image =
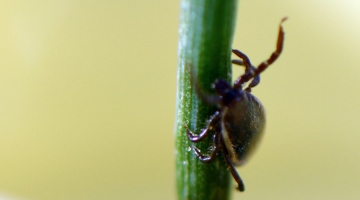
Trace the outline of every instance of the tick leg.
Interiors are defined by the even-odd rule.
[[[234,83],[234,87],[238,87],[242,85],[243,83],[247,82],[254,77],[258,76],[261,73],[278,58],[281,53],[283,48],[284,36],[285,34],[283,30],[282,23],[287,19],[286,17],[281,20],[281,22],[279,26],[279,30],[276,48],[276,50],[271,54],[270,58],[263,62],[251,73],[246,73],[238,78]],[[237,50],[233,50],[233,52],[241,58],[242,58],[241,52]],[[249,86],[251,89],[251,87],[255,87],[258,83],[257,83],[253,81]],[[245,59],[244,61],[245,65],[246,65]]]
[[[251,92],[251,88],[257,86],[260,82],[260,75],[256,75],[248,86],[245,90],[249,92]]]
[[[209,132],[213,129],[213,125],[216,123],[220,116],[220,112],[216,111],[214,115],[211,116],[209,121],[206,127],[200,134],[196,135],[188,129],[187,130],[187,135],[190,141],[195,142],[199,142],[205,138]]]
[[[232,64],[240,65],[241,66],[245,66],[244,62],[242,60],[238,60],[234,59],[232,60]]]
[[[236,55],[242,59],[242,61],[240,60],[232,60],[232,63],[235,64],[245,66],[245,74],[240,77],[236,80],[235,80],[234,84],[234,88],[239,89],[241,89],[243,83],[247,82],[248,81],[243,81],[243,78],[246,74],[246,76],[253,77],[255,68],[252,67],[250,60],[245,54],[238,50],[234,49],[231,51]]]
[[[246,67],[245,63],[243,62],[245,61],[234,59],[232,60],[232,64],[234,64]],[[251,69],[249,67],[249,69],[245,69],[246,72],[246,70],[249,71],[250,70],[254,71],[257,69],[252,65],[251,64]],[[235,50],[238,51],[240,50]]]
[[[252,66],[250,60],[245,54],[240,51],[236,49],[233,49],[232,52],[238,56],[238,57],[242,59],[242,61],[240,60],[233,60],[232,63],[235,64],[245,66],[246,70],[246,72],[250,70]]]
[[[285,34],[283,30],[282,23],[288,18],[286,17],[282,19],[280,24],[279,29],[278,37],[276,49],[271,55],[269,59],[263,62],[258,66],[256,71],[255,74],[256,75],[260,74],[262,72],[278,58],[282,51],[283,47],[284,38],[284,34]]]
[[[250,83],[246,89],[246,91],[251,92],[251,88],[257,86],[259,84],[260,80],[260,76],[258,75],[254,77],[251,83]],[[234,60],[236,59],[232,60],[232,63],[238,65],[245,66],[244,62],[241,60]],[[251,69],[254,71],[256,71],[256,68],[253,66],[251,66]],[[240,80],[239,81],[240,83]]]
[[[241,178],[237,172],[234,166],[229,158],[225,153],[224,156],[226,163],[227,164],[232,175],[235,180],[238,184],[238,185],[237,189],[242,192],[245,190],[245,187],[243,182]]]
[[[193,147],[194,151],[196,155],[199,159],[201,161],[205,163],[208,163],[212,161],[216,158],[217,153],[219,149],[219,134],[215,134],[213,138],[213,144],[214,144],[213,146],[214,148],[210,155],[211,156],[205,156],[199,152],[201,151],[195,147]]]

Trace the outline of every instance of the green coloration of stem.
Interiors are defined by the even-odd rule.
[[[179,200],[216,200],[220,199],[225,200],[230,198],[230,190],[236,187],[230,183],[230,174],[224,160],[221,155],[211,163],[205,164],[199,161],[191,148],[194,144],[187,139],[186,132],[186,127],[198,134],[206,126],[206,122],[215,111],[216,107],[207,105],[198,99],[191,83],[191,71],[192,69],[201,89],[209,93],[214,93],[210,86],[216,79],[221,78],[231,81],[231,47],[235,25],[235,21],[237,5],[237,0],[182,0],[181,9],[178,71],[177,78],[178,83],[177,96],[176,136],[176,166],[177,192]],[[202,152],[206,153],[212,144],[212,138],[210,134],[204,141],[197,143],[196,145]]]

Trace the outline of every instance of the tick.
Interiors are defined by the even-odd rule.
[[[220,79],[216,80],[212,86],[218,95],[210,95],[203,92],[197,84],[193,74],[193,84],[195,88],[197,96],[203,101],[211,105],[215,105],[219,108],[210,118],[206,127],[199,134],[195,134],[187,128],[187,135],[190,141],[195,143],[201,141],[213,130],[213,145],[211,146],[212,152],[208,155],[202,154],[199,149],[193,147],[194,152],[201,162],[207,163],[211,162],[217,157],[218,153],[221,153],[233,177],[238,184],[237,188],[240,192],[245,190],[244,183],[234,167],[239,166],[244,164],[253,152],[263,134],[265,123],[265,113],[263,105],[256,97],[251,94],[251,89],[259,84],[260,80],[260,74],[279,57],[283,49],[284,35],[282,24],[287,18],[283,18],[279,26],[279,31],[277,41],[276,49],[267,60],[263,62],[258,66],[254,67],[247,56],[239,50],[235,49],[231,51],[242,60],[232,60],[232,64],[240,65],[245,67],[245,73],[235,80],[232,87],[227,81]],[[245,89],[242,88],[252,79]]]

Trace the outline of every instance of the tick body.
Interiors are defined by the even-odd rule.
[[[215,159],[219,152],[224,157],[225,161],[228,166],[231,173],[238,185],[237,189],[241,191],[245,191],[244,183],[234,167],[239,166],[245,163],[254,150],[263,134],[265,123],[265,113],[264,108],[258,99],[251,94],[251,89],[260,83],[260,74],[279,57],[283,49],[284,33],[282,23],[288,18],[283,18],[280,23],[276,49],[267,60],[261,63],[258,67],[254,67],[247,56],[239,50],[233,50],[231,51],[242,60],[232,60],[232,64],[240,65],[245,67],[245,73],[235,80],[233,86],[221,78],[214,82],[213,87],[218,95],[210,95],[203,92],[198,85],[194,73],[192,77],[193,84],[198,97],[203,101],[211,105],[217,105],[219,109],[211,116],[205,129],[196,135],[187,128],[187,135],[190,141],[195,142],[201,142],[211,131],[213,134],[213,141],[212,152],[208,155],[204,155],[195,147],[193,147],[194,152],[202,162],[207,163]],[[244,90],[243,86],[251,80],[251,81]]]

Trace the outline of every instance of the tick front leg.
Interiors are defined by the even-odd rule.
[[[250,70],[252,66],[250,60],[247,56],[248,55],[246,55],[240,51],[236,49],[233,49],[232,52],[240,58],[242,59],[242,61],[238,60],[233,60],[232,63],[240,65],[245,66],[246,70],[246,72]]]
[[[257,86],[259,84],[260,80],[260,75],[256,75],[246,89],[246,91],[251,92],[251,88]],[[238,60],[234,59],[233,61],[232,59],[232,63],[238,65],[245,66],[244,62],[242,60]],[[241,87],[239,87],[238,84],[240,84],[241,81],[242,83],[241,79],[239,79],[234,83],[234,87],[241,89],[243,88]],[[252,71],[255,72],[256,70],[257,69],[253,66],[251,66]],[[245,72],[245,74],[251,75],[251,73],[249,72]]]
[[[278,58],[281,53],[283,49],[284,36],[285,34],[282,25],[283,22],[287,20],[287,17],[286,17],[282,19],[280,24],[279,29],[278,37],[276,49],[271,55],[269,59],[263,62],[258,66],[256,71],[255,74],[256,75],[260,74],[262,72]]]
[[[235,64],[245,66],[245,74],[238,78],[234,83],[234,88],[239,89],[243,88],[242,87],[242,84],[248,81],[247,77],[253,77],[255,68],[253,68],[249,58],[243,53],[240,51],[236,49],[233,49],[232,52],[236,55],[242,59],[242,61],[240,60],[232,60],[232,63]]]
[[[199,142],[204,139],[207,135],[213,128],[214,124],[216,123],[220,116],[220,112],[216,111],[214,115],[212,115],[206,127],[200,134],[196,135],[188,129],[187,130],[187,135],[190,141],[193,142]]]
[[[215,134],[213,138],[213,146],[214,148],[210,155],[211,156],[206,156],[200,153],[200,150],[198,148],[194,147],[193,148],[196,155],[199,159],[201,161],[205,163],[208,163],[212,161],[216,158],[217,153],[219,149],[220,139],[219,134]]]
[[[249,70],[243,75],[238,78],[234,83],[234,87],[237,88],[241,88],[241,85],[246,82],[255,77],[256,77],[262,72],[278,58],[282,51],[283,47],[284,40],[284,36],[285,34],[283,29],[282,24],[288,18],[284,17],[281,21],[279,28],[278,38],[277,42],[276,49],[271,55],[270,58],[263,62],[254,70]],[[249,59],[246,56],[246,55],[239,51],[235,49],[231,51],[238,56],[243,59],[244,64],[247,68],[247,63],[250,63]],[[255,87],[258,83],[259,82],[255,78],[250,84],[248,88],[246,88],[250,90],[251,87]]]
[[[226,163],[227,164],[232,175],[235,180],[238,184],[238,185],[237,189],[242,192],[245,190],[245,187],[243,182],[240,176],[237,172],[234,166],[228,156],[223,152]]]

